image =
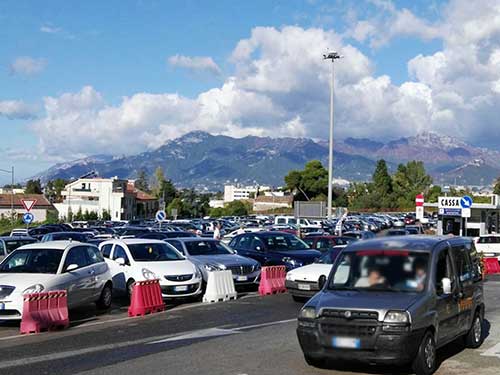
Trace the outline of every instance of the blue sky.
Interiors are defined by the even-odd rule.
[[[405,105],[411,105],[416,114],[403,121],[417,121],[416,126],[396,132],[394,136],[412,135],[411,129],[429,130],[424,123],[459,114],[437,100],[448,93],[438,82],[430,82],[422,63],[415,61],[415,73],[409,74],[409,61],[420,55],[437,61],[436,53],[449,51],[452,39],[454,19],[462,16],[461,2],[368,0],[364,1],[148,1],[89,1],[82,2],[54,1],[3,1],[0,5],[0,96],[0,169],[15,164],[20,178],[25,178],[56,162],[98,153],[118,153],[136,152],[156,147],[164,141],[196,128],[235,136],[275,134],[271,127],[279,127],[278,135],[324,137],[324,131],[317,131],[319,118],[312,113],[326,114],[328,81],[321,81],[329,71],[323,65],[310,65],[295,44],[294,38],[310,38],[310,45],[318,56],[325,47],[353,50],[340,69],[338,101],[357,89],[367,94],[367,107],[374,96],[381,95],[406,114]],[[372,108],[366,117],[340,131],[340,136],[388,137],[386,127],[395,126],[394,113],[381,113],[380,108]],[[426,87],[430,90],[433,105],[426,119],[420,119],[421,103],[415,103],[415,92],[428,94]],[[346,100],[340,107],[340,120],[351,121],[350,113],[357,104]],[[297,83],[289,87],[277,87],[272,81],[277,72]],[[242,40],[253,46],[252,54],[242,57],[234,53]],[[272,70],[287,53],[289,72]],[[481,106],[479,114],[469,113],[462,118],[489,118],[489,112]],[[121,146],[114,138],[116,126],[123,130]],[[311,109],[297,109],[297,102],[309,103]],[[363,24],[373,31],[363,37]],[[422,86],[408,87],[405,83],[416,81]],[[0,175],[0,183],[5,183],[10,177]],[[439,122],[437,131],[449,129]],[[486,144],[485,138],[478,137],[477,144]],[[452,134],[466,137],[467,131],[459,135],[454,127]],[[182,56],[175,63],[168,59],[174,56]],[[319,70],[315,76],[307,78],[313,69]],[[44,98],[53,97],[50,108]],[[385,85],[382,93],[374,91]],[[389,87],[383,77],[390,79]]]

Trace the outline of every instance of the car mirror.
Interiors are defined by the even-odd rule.
[[[448,278],[443,278],[442,281],[442,286],[443,294],[447,294],[445,295],[451,294],[451,280]]]
[[[78,267],[78,265],[76,264],[71,264],[66,267],[66,272],[70,272],[77,269]]]
[[[326,282],[326,278],[323,274],[318,280],[318,286],[320,290],[323,289],[324,286]]]
[[[124,258],[120,257],[121,258],[116,258],[115,261],[117,263],[121,266],[124,266],[126,263]]]

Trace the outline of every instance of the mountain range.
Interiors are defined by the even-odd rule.
[[[304,138],[276,138],[248,136],[241,139],[195,131],[169,141],[157,149],[130,156],[98,155],[55,165],[35,176],[45,182],[54,178],[74,179],[93,171],[101,177],[135,178],[141,169],[152,177],[156,168],[161,165],[167,177],[180,187],[193,187],[197,189],[221,190],[224,183],[255,184],[281,186],[285,175],[292,169],[302,169],[306,162],[317,158],[327,165],[328,145],[327,141]],[[427,170],[433,177],[435,182],[443,184],[488,185],[500,174],[500,152],[483,148],[475,147],[457,139],[432,132],[426,132],[414,136],[383,142],[360,138],[350,138],[334,143],[334,176],[352,181],[366,181],[370,179],[378,159],[386,159],[390,171],[395,171],[398,164],[413,160],[424,161]]]

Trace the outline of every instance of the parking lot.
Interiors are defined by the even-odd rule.
[[[2,353],[0,368],[2,373],[17,374],[35,373],[40,374],[108,374],[131,373],[158,374],[172,373],[183,374],[201,373],[206,374],[337,374],[410,373],[407,369],[361,366],[350,364],[330,363],[326,369],[315,369],[305,364],[295,333],[297,315],[301,305],[293,301],[288,294],[260,297],[254,292],[243,294],[235,301],[214,304],[188,303],[169,307],[167,311],[141,318],[127,318],[126,313],[126,303],[114,303],[111,311],[97,316],[90,308],[82,308],[71,312],[72,324],[68,330],[19,337],[17,325],[10,323],[0,325],[0,349]],[[454,342],[438,351],[440,364],[437,374],[445,375],[473,371],[477,374],[497,374],[500,360],[500,278],[489,278],[485,285],[487,306],[485,325],[487,337],[480,350],[465,350],[460,342]]]

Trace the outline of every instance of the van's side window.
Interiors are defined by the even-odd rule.
[[[469,255],[471,261],[471,265],[472,277],[474,281],[477,281],[482,280],[481,263],[481,261],[474,244],[473,242],[468,242],[470,243],[466,243],[465,247]]]
[[[463,245],[459,245],[452,248],[456,271],[458,276],[461,283],[466,283],[472,279],[472,269],[470,259],[468,253]]]
[[[438,257],[436,273],[435,278],[436,291],[438,295],[442,295],[443,291],[442,278],[449,278],[453,282],[452,271],[452,267],[449,255],[446,248],[439,253]]]

